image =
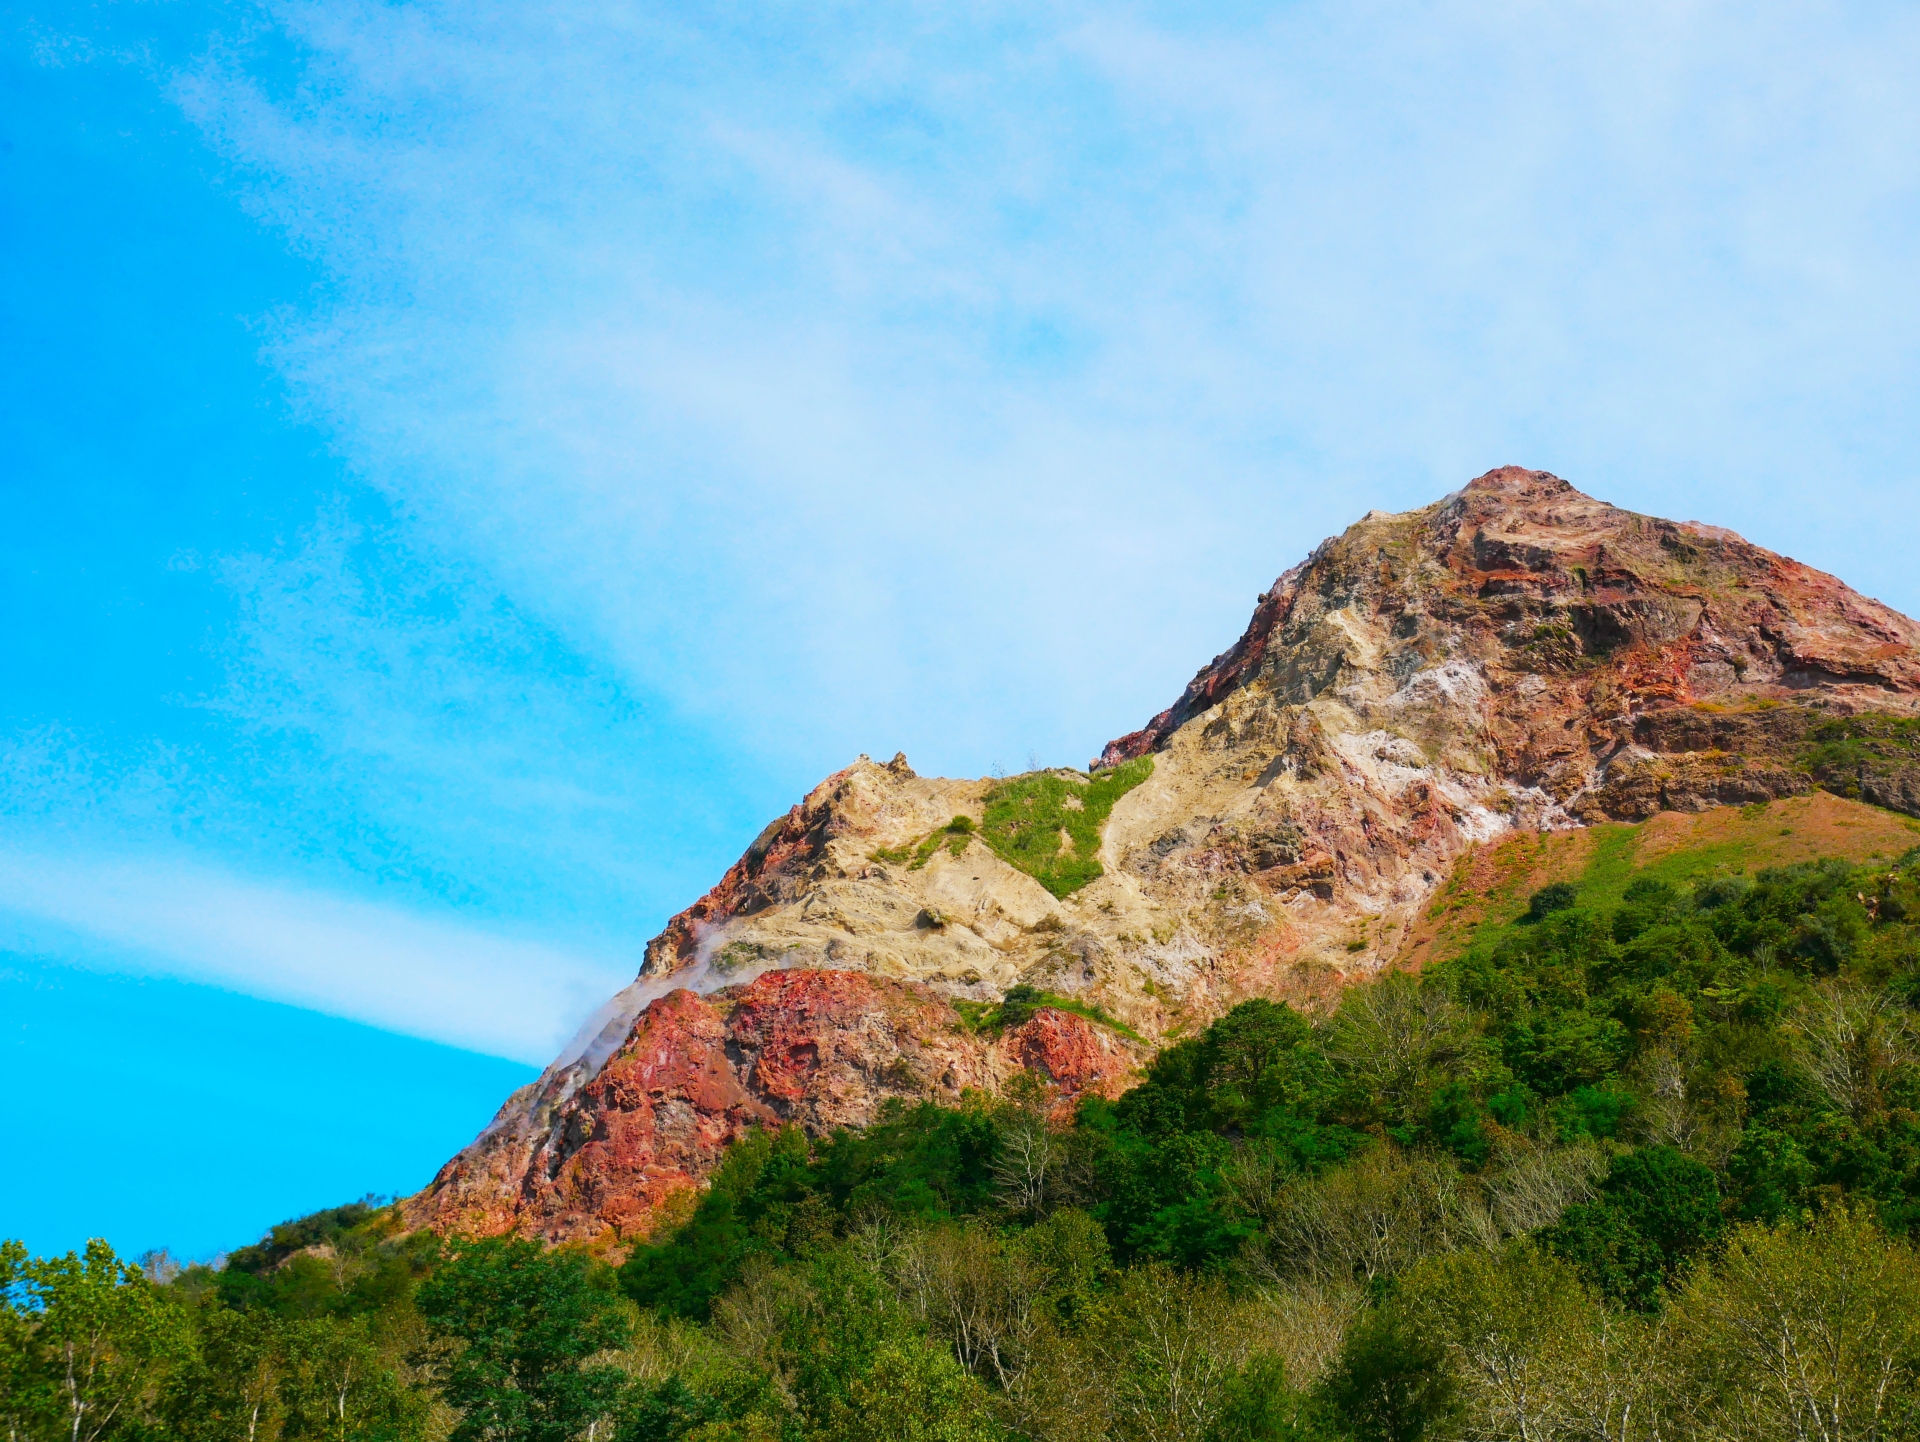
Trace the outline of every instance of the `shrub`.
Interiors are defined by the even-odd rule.
[[[1554,912],[1570,909],[1577,904],[1578,894],[1576,887],[1566,882],[1555,882],[1534,892],[1529,900],[1527,919],[1537,922]]]

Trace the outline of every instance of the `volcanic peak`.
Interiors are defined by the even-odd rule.
[[[417,1225],[619,1243],[647,1233],[744,1128],[779,1119],[816,1130],[868,1121],[886,1099],[950,1099],[1030,1067],[1066,1098],[1117,1091],[1150,1050],[1135,1039],[1187,1033],[1251,995],[1325,1006],[1348,981],[1418,961],[1415,922],[1473,850],[1503,836],[1803,795],[1818,787],[1920,815],[1920,626],[1830,577],[1714,527],[1645,517],[1591,498],[1549,473],[1505,466],[1420,511],[1370,514],[1277,578],[1236,644],[1200,670],[1171,707],[1105,749],[1095,766],[1151,769],[1113,802],[1094,857],[1074,855],[1076,889],[1056,896],[1037,880],[1029,853],[995,844],[985,822],[1023,804],[1070,803],[1089,779],[1067,769],[1027,778],[954,781],[860,758],[769,825],[723,878],[648,945],[641,977],[408,1208]],[[1056,999],[1019,1028],[981,1032],[974,1021],[1016,984]]]

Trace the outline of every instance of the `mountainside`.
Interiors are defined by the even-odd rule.
[[[1349,980],[1416,959],[1421,918],[1470,850],[1501,837],[1828,791],[1920,814],[1920,626],[1825,575],[1708,526],[1647,518],[1597,502],[1548,474],[1506,467],[1421,511],[1369,515],[1275,582],[1239,643],[1200,672],[1173,707],[1107,748],[1093,769],[974,781],[933,779],[861,758],[769,826],[717,885],[650,942],[641,976],[406,1209],[412,1225],[617,1243],[648,1234],[671,1197],[711,1169],[726,1143],[757,1122],[789,1119],[814,1130],[869,1121],[887,1098],[948,1097],[1033,1069],[1071,1100],[1119,1091],[1161,1038],[1193,1030],[1248,996],[1321,1006]],[[1014,987],[1018,1008],[992,1009]]]

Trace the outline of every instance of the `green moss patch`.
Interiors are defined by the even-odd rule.
[[[870,853],[871,859],[896,864],[905,864],[910,871],[925,867],[935,852],[943,846],[956,858],[962,855],[975,830],[972,819],[962,815],[953,817],[946,825],[932,833],[918,843],[891,848],[880,848]]]
[[[920,870],[942,846],[957,859],[977,835],[1004,861],[1031,876],[1056,897],[1065,898],[1104,874],[1097,857],[1104,826],[1116,801],[1152,774],[1152,757],[1142,757],[1088,778],[1048,771],[1028,773],[999,782],[985,797],[985,822],[977,827],[972,819],[961,814],[916,843],[873,850],[871,859]]]
[[[974,834],[974,824],[968,816],[960,815],[952,818],[945,826],[920,842],[909,865],[909,869],[918,869],[925,866],[935,851],[944,846],[952,857],[959,858]]]
[[[1022,1025],[1043,1007],[1073,1014],[1119,1033],[1137,1042],[1147,1043],[1138,1033],[1097,1006],[1020,983],[1009,989],[999,1004],[958,999],[952,1003],[970,1030],[977,1032],[996,1032]]]
[[[1103,828],[1117,800],[1152,775],[1152,757],[1142,757],[1085,779],[1046,770],[1013,777],[992,788],[986,799],[981,838],[1005,861],[1032,876],[1054,896],[1065,898],[1104,874],[1097,857]]]

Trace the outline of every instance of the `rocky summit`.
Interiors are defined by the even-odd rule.
[[[1093,766],[974,781],[918,777],[902,755],[836,772],[763,832],[724,877],[649,944],[641,975],[406,1208],[414,1225],[619,1246],[653,1232],[747,1127],[792,1122],[817,1132],[868,1122],[889,1098],[951,1100],[1028,1072],[1046,1083],[1057,1107],[1124,1088],[1156,1046],[1257,995],[1320,1008],[1351,980],[1417,961],[1411,936],[1424,909],[1475,848],[1518,830],[1552,831],[1828,790],[1920,815],[1920,760],[1907,721],[1920,712],[1920,625],[1827,576],[1710,525],[1660,520],[1614,508],[1543,472],[1503,467],[1421,511],[1370,514],[1278,578],[1236,645],[1202,669],[1171,708],[1108,746]]]

